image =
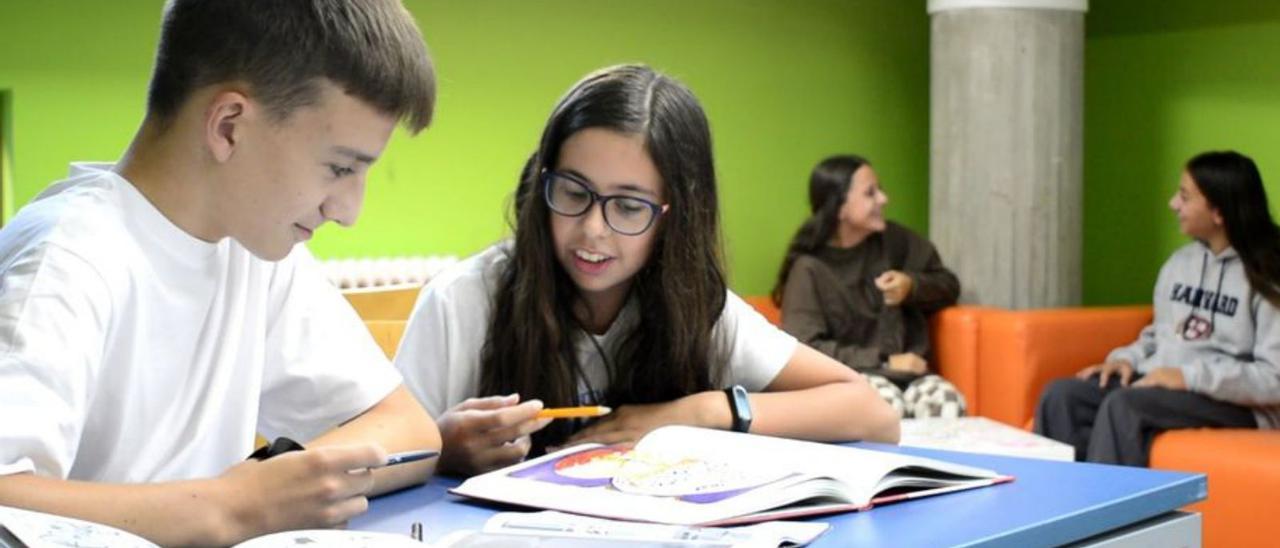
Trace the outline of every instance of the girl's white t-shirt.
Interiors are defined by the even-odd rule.
[[[281,262],[262,261],[230,238],[213,244],[194,238],[169,221],[136,188],[104,165],[73,165],[71,178],[53,185],[22,210],[0,234],[0,474],[27,472],[65,479],[118,482],[152,482],[216,476],[251,453],[255,432],[305,441],[369,409],[398,386],[401,379],[340,293],[322,277],[306,247],[300,244]]]
[[[405,379],[405,384],[431,414],[436,417],[467,398],[492,395],[479,393],[480,355],[487,333],[495,289],[502,271],[509,260],[509,242],[493,246],[437,275],[424,288],[418,298],[395,358],[395,364]],[[794,354],[797,340],[771,324],[737,295],[728,291],[725,307],[713,330],[713,345],[727,350],[727,365],[721,386],[741,385],[751,392],[761,391],[770,384]],[[637,321],[636,301],[630,300],[604,335],[592,335],[579,330],[576,343],[577,357],[587,379],[577,388],[582,405],[597,403],[607,389],[608,373],[600,349],[613,358],[618,346]]]

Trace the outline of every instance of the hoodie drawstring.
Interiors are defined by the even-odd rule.
[[[1231,258],[1227,257],[1220,261],[1219,278],[1212,302],[1206,304],[1210,311],[1210,328],[1209,333],[1212,333],[1215,326],[1216,313],[1221,297],[1221,291],[1224,280],[1226,267]],[[1202,267],[1197,288],[1203,298],[1203,284],[1209,258],[1209,253],[1205,252],[1202,259]],[[1202,300],[1198,300],[1196,306],[1193,306],[1192,315],[1197,307],[1201,304],[1205,304]]]

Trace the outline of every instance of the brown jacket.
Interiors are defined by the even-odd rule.
[[[827,246],[811,255],[803,255],[792,264],[783,293],[782,308],[783,329],[812,347],[858,370],[883,372],[882,367],[890,355],[908,352],[916,353],[931,362],[931,350],[928,332],[928,316],[937,310],[955,303],[960,293],[960,281],[943,263],[934,246],[927,240],[901,225],[889,221],[884,232],[874,234],[853,248],[844,249]],[[874,279],[887,270],[900,270],[914,280],[913,288],[900,306],[887,307]]]

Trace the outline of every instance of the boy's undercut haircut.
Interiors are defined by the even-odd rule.
[[[349,94],[402,121],[413,134],[430,124],[435,102],[435,71],[413,18],[398,0],[167,0],[148,99],[148,115],[165,127],[193,91],[220,82],[244,82],[255,100],[263,104],[277,120],[284,120],[297,108],[316,103],[322,78],[330,81]]]

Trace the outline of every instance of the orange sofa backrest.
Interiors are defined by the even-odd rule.
[[[745,296],[743,299],[765,317],[768,321],[777,326],[781,326],[781,311],[773,302],[770,296]]]
[[[993,309],[968,305],[946,307],[931,317],[930,336],[934,355],[935,371],[950,382],[965,396],[968,415],[979,415],[981,407],[979,380],[979,338],[981,319]]]
[[[1095,307],[1025,310],[1018,311],[995,309],[986,311],[980,322],[978,354],[981,358],[978,391],[981,397],[980,412],[983,416],[1023,428],[1032,417],[1040,394],[1050,381],[1072,375],[1084,367],[1101,362],[1111,349],[1133,342],[1143,327],[1151,323],[1152,311],[1149,305],[1119,307]]]

